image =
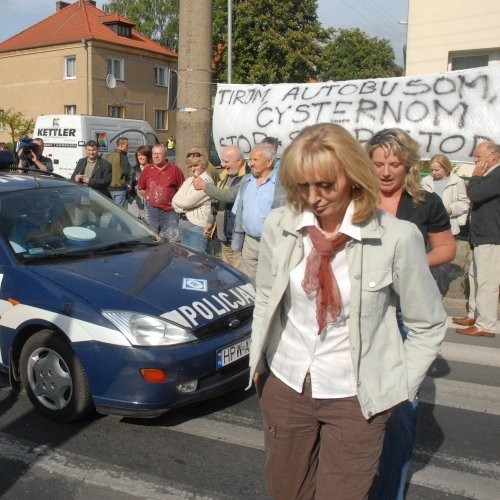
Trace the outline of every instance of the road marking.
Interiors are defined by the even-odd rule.
[[[497,497],[500,489],[500,465],[489,462],[471,461],[463,457],[457,458],[440,453],[429,454],[418,449],[415,453],[416,457],[412,462],[412,469],[411,484],[428,487],[437,490],[462,495],[472,499],[490,500]],[[208,439],[220,441],[225,443],[263,450],[264,446],[263,432],[261,431],[203,417],[180,424],[166,427],[166,429]],[[427,463],[433,457],[438,460],[467,470],[468,472],[446,467],[440,467]],[[419,461],[417,457],[426,458],[425,462]]]
[[[449,361],[454,361],[500,368],[500,349],[463,344],[451,342],[444,342],[441,347],[440,354],[443,358]]]
[[[500,415],[500,387],[484,385],[446,379],[426,377],[421,385],[419,393],[419,398],[423,402],[446,407],[457,408],[475,412],[487,413],[491,415]]]
[[[262,450],[264,449],[264,440],[262,430],[258,430],[227,423],[202,417],[178,424],[166,427],[167,429],[199,437],[204,437],[209,439]]]
[[[131,469],[97,461],[87,457],[60,450],[56,451],[50,447],[26,440],[16,439],[0,431],[0,456],[23,463],[31,468],[39,468],[52,475],[56,474],[70,480],[75,480],[82,483],[104,488],[132,496],[154,500],[229,500],[228,496],[217,493],[217,496],[204,496],[187,491],[181,486],[163,485],[164,481],[160,477],[144,474],[140,475]]]
[[[468,472],[439,467],[429,464],[423,464],[413,461],[411,468],[424,467],[420,470],[416,470],[411,476],[410,483],[449,493],[463,496],[467,498],[482,500],[491,500],[498,497],[500,489],[500,480],[493,478],[472,474]]]

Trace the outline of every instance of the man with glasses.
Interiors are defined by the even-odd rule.
[[[221,161],[223,171],[219,181],[216,186],[205,181],[200,177],[193,181],[193,186],[198,190],[203,190],[208,196],[216,201],[215,206],[216,210],[215,221],[217,238],[221,244],[221,255],[223,260],[234,267],[239,268],[241,257],[241,252],[232,250],[231,245],[235,216],[232,212],[233,205],[239,189],[241,180],[247,172],[247,165],[242,152],[237,145],[231,145],[226,147],[222,150]]]
[[[162,236],[172,241],[179,241],[179,216],[174,210],[172,204],[172,199],[184,181],[184,175],[179,166],[167,160],[167,151],[164,145],[157,145],[152,148],[152,155],[153,163],[145,167],[142,171],[137,183],[137,190],[139,194],[147,200],[145,216],[147,224],[155,231]]]

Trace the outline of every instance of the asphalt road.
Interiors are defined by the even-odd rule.
[[[262,480],[264,457],[258,402],[254,394],[240,390],[218,399],[175,411],[153,420],[135,420],[97,415],[77,424],[55,424],[34,411],[25,395],[12,393],[8,388],[8,378],[0,374],[0,495],[2,499],[94,499],[119,500],[144,498],[166,500],[201,499],[267,499]],[[409,500],[432,500],[474,498],[487,500],[500,499],[500,334],[493,338],[463,338],[449,328],[441,355],[436,361],[422,387],[419,429],[407,496]],[[449,314],[461,314],[460,304],[446,304]]]

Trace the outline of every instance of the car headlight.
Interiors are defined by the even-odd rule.
[[[103,316],[113,323],[120,332],[124,334],[131,344],[137,346],[155,346],[174,345],[193,341],[197,338],[186,330],[178,326],[157,317],[126,311],[113,311],[107,310],[102,312]]]

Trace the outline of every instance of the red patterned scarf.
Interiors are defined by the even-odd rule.
[[[318,336],[328,324],[332,324],[336,322],[341,312],[342,306],[341,294],[330,264],[331,259],[335,257],[336,253],[343,247],[350,238],[342,233],[338,233],[333,239],[327,239],[322,232],[313,226],[308,226],[307,230],[312,242],[313,247],[307,259],[304,279],[302,282],[302,286],[307,295],[316,292],[316,315],[319,329]]]

